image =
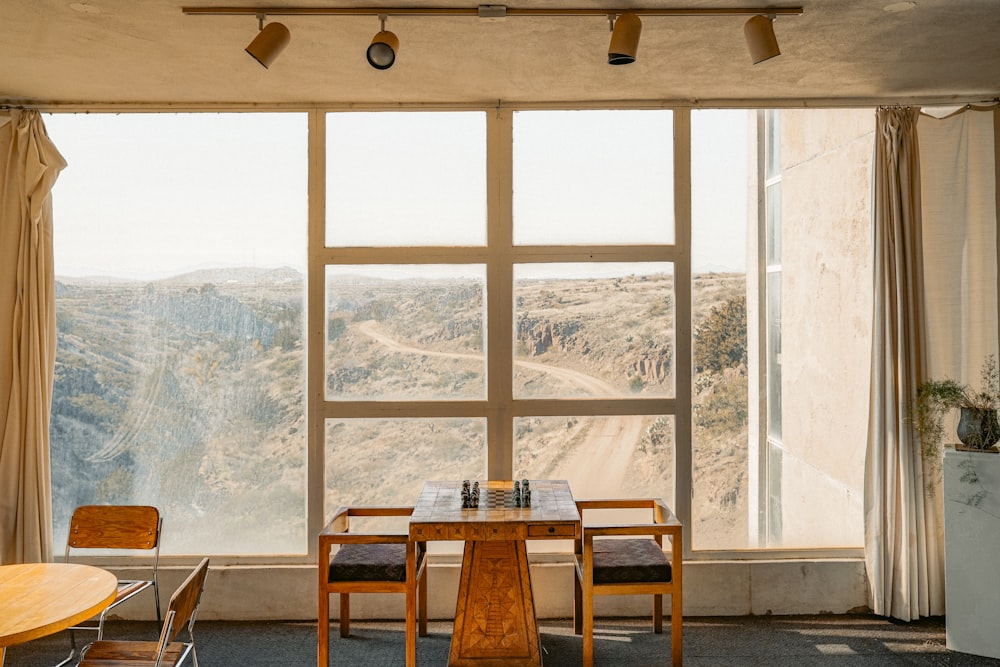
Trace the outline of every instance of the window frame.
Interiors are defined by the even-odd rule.
[[[487,242],[486,247],[391,247],[379,248],[327,247],[326,242],[326,118],[329,113],[359,111],[358,107],[307,106],[241,109],[214,106],[187,111],[210,113],[224,111],[307,113],[308,119],[308,210],[305,333],[307,435],[306,452],[306,508],[307,554],[218,555],[220,564],[315,564],[318,555],[314,537],[322,530],[325,519],[325,427],[327,420],[346,417],[486,417],[491,445],[488,450],[487,472],[491,479],[510,478],[513,469],[514,429],[505,427],[517,417],[636,414],[673,416],[675,427],[675,512],[684,524],[691,525],[692,469],[692,384],[693,346],[691,273],[691,108],[635,104],[618,107],[624,109],[664,108],[673,111],[674,209],[674,243],[666,245],[548,246],[514,246],[512,236],[513,114],[523,110],[570,110],[615,108],[601,104],[519,105],[429,107],[425,105],[374,107],[368,111],[478,111],[486,114]],[[487,292],[501,295],[488,300],[487,315],[490,331],[513,331],[513,265],[548,262],[669,262],[674,266],[676,384],[674,398],[574,399],[512,399],[512,374],[489,373],[486,401],[413,402],[333,401],[326,398],[326,303],[325,280],[326,266],[390,263],[425,264],[486,264]],[[691,540],[686,541],[684,558],[691,560],[726,560],[855,558],[863,556],[863,548],[755,549],[720,551],[691,551]],[[488,368],[513,364],[513,346],[492,345]],[[87,111],[175,113],[177,109],[94,108]],[[764,244],[758,243],[759,278],[763,278]],[[55,113],[75,113],[79,108],[45,110]],[[755,109],[753,105],[733,105],[727,108]],[[108,564],[132,562],[126,557]]]

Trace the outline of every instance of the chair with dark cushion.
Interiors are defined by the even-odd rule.
[[[375,533],[351,532],[350,517],[409,517],[412,513],[413,507],[341,507],[319,536],[319,598],[317,667],[329,667],[329,595],[336,592],[339,596],[340,608],[339,619],[340,637],[350,637],[350,595],[356,593],[404,593],[406,602],[405,657],[407,667],[416,667],[416,634],[427,636],[427,607],[425,543],[410,542],[406,533]],[[340,546],[331,557],[334,545]]]
[[[644,594],[653,595],[653,624],[655,633],[662,633],[662,594],[671,595],[671,665],[682,666],[682,565],[683,549],[682,526],[671,510],[660,499],[610,499],[606,500],[578,500],[577,504],[583,523],[582,537],[576,540],[576,565],[574,627],[576,634],[583,634],[583,667],[592,667],[594,663],[594,596]],[[592,525],[587,525],[585,513],[589,510],[632,510],[649,509],[651,522]],[[663,536],[668,538],[670,545],[669,557],[663,550]]]

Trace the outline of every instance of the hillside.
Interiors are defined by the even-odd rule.
[[[175,552],[237,549],[247,553],[304,551],[305,421],[301,277],[289,271],[253,273],[222,269],[151,282],[60,279],[56,309],[59,332],[52,428],[54,499],[57,539],[63,536],[71,507],[88,502],[138,502],[158,505],[168,519],[164,549]],[[399,281],[356,277],[332,279],[329,285],[327,393],[334,399],[482,399],[486,393],[482,285],[470,279]],[[673,396],[674,379],[672,278],[666,274],[582,280],[551,279],[520,282],[516,295],[515,391],[517,397]],[[416,420],[329,420],[327,424],[327,504],[411,502],[427,477],[485,478],[485,421],[441,418]],[[671,496],[674,441],[671,417],[630,417],[534,417],[515,420],[515,476],[569,478],[579,496],[621,492]],[[695,454],[696,512],[701,536],[746,529],[746,364],[727,367],[707,364],[696,379]],[[696,323],[724,322],[723,335],[733,326],[718,313],[744,291],[742,276],[713,274],[695,278]]]

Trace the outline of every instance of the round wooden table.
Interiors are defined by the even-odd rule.
[[[118,579],[110,572],[87,565],[59,563],[33,563],[0,566],[0,631],[0,665],[2,665],[6,647],[55,633],[98,614],[115,600]]]

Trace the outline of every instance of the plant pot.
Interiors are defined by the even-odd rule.
[[[957,432],[959,440],[968,447],[972,449],[988,449],[1000,440],[1000,423],[998,419],[996,410],[985,410],[973,408],[962,407]]]

